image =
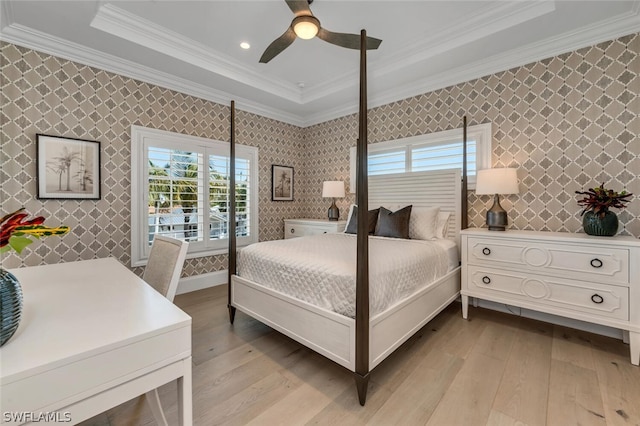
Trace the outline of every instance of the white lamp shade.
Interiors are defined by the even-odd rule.
[[[519,191],[517,176],[517,170],[514,168],[495,168],[491,169],[486,169],[477,171],[476,189],[475,193],[480,195],[487,194],[517,194]]]
[[[322,197],[327,198],[343,198],[345,195],[345,189],[343,181],[324,181],[323,184]]]

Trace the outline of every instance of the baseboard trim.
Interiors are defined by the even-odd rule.
[[[182,294],[216,286],[227,284],[228,276],[227,270],[223,270],[182,278],[180,280],[176,294]]]

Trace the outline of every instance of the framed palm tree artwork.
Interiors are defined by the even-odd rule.
[[[294,168],[292,167],[276,165],[272,165],[272,201],[293,201]]]
[[[36,134],[37,192],[37,199],[90,199],[97,200],[101,198],[100,191],[100,142],[95,141]]]

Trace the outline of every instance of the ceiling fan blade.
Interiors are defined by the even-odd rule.
[[[292,44],[296,37],[295,33],[290,26],[285,33],[271,43],[266,49],[258,62],[262,63],[266,63],[268,62]]]
[[[285,0],[287,4],[292,11],[296,16],[307,15],[313,15],[309,7],[309,4],[307,0]]]
[[[335,45],[356,50],[360,48],[360,35],[352,34],[331,32],[321,27],[318,32],[317,37],[325,41]],[[367,37],[367,50],[373,50],[378,48],[382,41],[382,40],[371,37]]]

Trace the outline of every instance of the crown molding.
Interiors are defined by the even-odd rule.
[[[306,127],[356,113],[358,108],[356,102],[305,116],[290,113],[204,86],[113,56],[13,23],[10,2],[0,0],[3,23],[10,23],[3,27],[0,33],[0,40],[142,81],[225,105],[234,99],[238,109],[300,127]],[[369,107],[373,108],[499,72],[617,38],[640,31],[640,0],[635,0],[629,12],[594,25],[537,43],[525,46],[500,55],[496,55],[435,76],[426,77],[418,81],[374,94],[369,96]],[[344,84],[344,76],[331,78],[330,82]],[[357,80],[353,81],[340,89],[355,87]],[[306,96],[302,102],[310,102]],[[374,72],[371,76],[375,78],[378,74]]]
[[[72,61],[145,82],[227,106],[231,100],[235,100],[237,109],[301,127],[305,122],[302,117],[282,111],[242,98],[220,91],[165,73],[124,60],[116,56],[103,53],[69,41],[40,32],[18,24],[11,24],[1,29],[0,40],[21,46]]]
[[[131,42],[170,56],[182,61],[298,104],[305,104],[352,87],[357,84],[358,72],[350,72],[331,78],[313,87],[308,87],[303,91],[287,82],[263,76],[252,69],[239,63],[233,59],[202,44],[122,9],[110,4],[101,5],[90,25],[94,28]],[[462,20],[458,25],[449,27],[445,32],[415,42],[389,57],[376,70],[374,76],[385,75],[452,49],[555,10],[555,2],[551,0],[510,3],[499,3],[495,6],[480,13]]]
[[[509,3],[511,2],[499,2],[496,6],[462,20],[459,25],[450,27],[446,30],[407,47],[395,54],[380,70],[381,75],[387,74],[428,59],[442,53],[483,38],[555,11],[555,1],[550,0]]]
[[[145,47],[238,82],[245,84],[295,103],[301,103],[302,99],[300,88],[286,81],[267,77],[244,65],[230,57],[182,35],[117,7],[112,4],[101,5],[89,26],[117,37]]]
[[[629,12],[599,23],[571,32],[536,43],[521,47],[502,54],[492,56],[434,76],[429,76],[414,82],[375,94],[368,94],[369,108],[377,107],[409,98],[453,85],[458,84],[538,61],[614,39],[640,31],[640,1],[636,1]],[[318,113],[306,116],[303,125],[305,127],[317,124],[358,112],[358,103],[354,103]],[[374,79],[377,74],[373,73]]]
[[[13,23],[13,12],[12,3],[8,1],[0,1],[0,29]]]
[[[500,2],[495,6],[485,10],[481,13],[461,19],[458,25],[448,27],[446,30],[433,36],[422,39],[411,44],[396,52],[384,60],[373,63],[371,67],[376,69],[371,73],[374,78],[392,73],[463,45],[554,11],[555,7],[555,0],[543,1],[521,2],[514,3]],[[307,90],[304,95],[304,102],[308,102],[322,98],[331,93],[336,93],[357,85],[358,72],[350,72],[332,78]]]

